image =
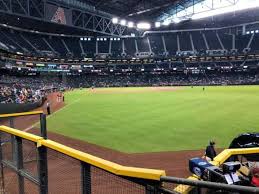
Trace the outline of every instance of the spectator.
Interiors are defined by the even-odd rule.
[[[215,146],[215,142],[214,141],[210,141],[208,146],[206,148],[205,154],[206,158],[207,158],[211,161],[213,161],[216,156]]]

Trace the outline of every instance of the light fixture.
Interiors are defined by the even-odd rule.
[[[155,27],[157,28],[161,27],[161,23],[159,22],[155,22]]]
[[[127,22],[126,20],[122,19],[120,22],[120,23],[122,26],[126,26]]]
[[[134,23],[132,22],[128,22],[128,26],[129,28],[133,28],[134,27]]]
[[[113,24],[117,24],[118,22],[118,18],[112,18],[112,22]]]
[[[151,24],[146,22],[142,22],[137,24],[137,28],[140,29],[147,30],[151,28]]]

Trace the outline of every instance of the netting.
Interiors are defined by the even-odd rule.
[[[3,133],[1,133],[1,139],[2,155],[2,159],[13,163],[13,147],[11,142],[13,141],[14,137],[9,134]]]
[[[36,143],[26,140],[23,139],[23,168],[33,176],[36,178],[38,178],[38,174],[37,163],[38,160],[37,151]]]
[[[92,190],[91,190],[93,194],[132,194],[130,193],[139,194],[145,194],[145,190],[144,186],[141,185],[130,181],[121,177],[115,175],[101,169],[92,166],[91,169],[91,182]]]
[[[81,162],[77,160],[65,155],[55,151],[51,149],[48,149],[48,166],[49,188],[49,193],[70,193],[77,194],[81,193],[81,186],[82,182],[81,171]],[[91,166],[90,171],[90,176],[87,180],[87,185],[91,185],[90,189],[92,194],[144,194],[145,192],[145,188],[137,183],[134,183],[121,177],[112,174],[108,172],[93,166]]]
[[[30,134],[40,135],[40,116],[39,114],[37,115],[24,116],[5,118],[0,118],[0,125],[2,125],[10,127],[27,132],[32,133]]]
[[[25,178],[24,179],[24,193],[27,194],[39,194],[39,189],[38,185],[33,183],[29,180]]]
[[[1,140],[2,158],[4,163],[3,172],[3,178],[0,187],[4,192],[1,193],[12,194],[14,194],[19,193],[18,182],[18,173],[13,169],[5,165],[9,164],[16,168],[17,168],[17,163],[18,159],[14,144],[15,140],[15,137],[9,134],[2,132],[1,133]],[[37,167],[38,167],[37,162],[37,148],[35,143],[24,139],[22,141],[22,147],[23,159],[22,157],[23,165],[23,171],[25,171],[36,179],[38,178]],[[38,192],[38,186],[34,183],[24,178],[24,192],[29,194]]]
[[[80,162],[77,160],[55,151],[50,149],[47,150],[48,154],[48,175],[49,189],[49,193],[60,193],[67,194],[71,193],[75,194],[79,194],[80,192],[81,187]]]
[[[4,185],[1,185],[1,190],[5,190],[3,191],[7,194],[15,194],[19,193],[18,182],[18,176],[15,172],[8,168],[4,167],[3,170],[3,175],[4,173],[3,180]]]

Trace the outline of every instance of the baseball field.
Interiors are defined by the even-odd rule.
[[[259,132],[259,86],[221,86],[219,87],[206,87],[204,91],[202,87],[169,87],[147,88],[128,88],[86,89],[70,91],[65,94],[65,101],[66,105],[48,118],[48,129],[59,134],[123,152],[128,153],[138,153],[204,149],[210,139],[214,139],[217,143],[217,147],[224,148],[228,146],[232,139],[242,132]]]

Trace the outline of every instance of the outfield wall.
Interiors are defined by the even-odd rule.
[[[0,114],[4,114],[17,113],[30,111],[39,107],[43,104],[43,100],[41,100],[41,101],[33,103],[19,104],[0,104]]]

